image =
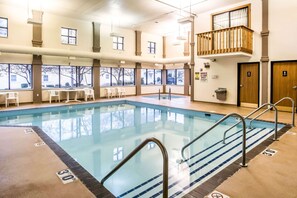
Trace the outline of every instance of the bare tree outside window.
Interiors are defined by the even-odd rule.
[[[42,74],[43,76],[47,75],[47,81],[42,81],[42,86],[47,88],[54,87],[87,87],[92,86],[92,67],[84,66],[43,66],[42,69]]]
[[[104,67],[100,68],[100,85],[103,86],[117,86],[130,85],[134,85],[135,78],[134,75],[134,69],[122,68],[111,68]]]

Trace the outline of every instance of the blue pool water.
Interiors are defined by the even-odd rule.
[[[128,101],[116,101],[105,103],[83,104],[68,106],[9,111],[0,114],[0,125],[38,126],[99,181],[139,144],[147,138],[154,137],[160,140],[166,147],[169,157],[169,197],[180,197],[240,157],[242,145],[242,131],[241,126],[236,127],[227,134],[227,144],[222,144],[223,132],[236,122],[235,118],[230,118],[187,149],[186,148],[187,163],[180,164],[176,163],[180,158],[180,151],[183,146],[212,126],[222,115],[193,111]],[[121,169],[103,184],[117,197],[162,197],[162,159],[160,151],[154,143],[150,143]],[[252,129],[247,129],[247,146],[249,150],[274,133],[273,123],[255,121]]]

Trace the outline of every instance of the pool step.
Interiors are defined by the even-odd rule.
[[[170,197],[174,197],[179,196],[183,194],[189,190],[191,186],[198,185],[213,175],[213,172],[217,171],[225,167],[228,162],[235,158],[241,157],[242,143],[242,131],[240,130],[235,133],[227,137],[226,145],[220,141],[201,151],[191,156],[189,160],[185,163],[181,164],[171,164],[169,174],[169,193]],[[159,174],[152,179],[148,182],[145,182],[118,196],[119,197],[162,197],[162,174]],[[253,147],[254,142],[266,138],[273,133],[273,129],[260,128],[255,129],[251,129],[247,130],[247,148]]]

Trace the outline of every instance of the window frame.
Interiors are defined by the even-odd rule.
[[[211,14],[211,23],[212,31],[214,31],[214,17],[221,14],[228,13],[229,17],[228,15],[229,23],[229,29],[230,27],[231,22],[230,18],[230,14],[231,12],[247,8],[247,22],[248,28],[251,28],[251,4],[247,4],[245,5],[239,6],[231,9],[220,12],[215,13]]]
[[[156,54],[156,42],[148,41],[148,53],[151,54]]]
[[[101,68],[109,69],[108,70],[110,71],[107,73],[109,76],[109,85],[101,85],[101,80],[100,83],[100,87],[108,87],[125,86],[135,86],[135,68],[118,68],[123,70],[121,71],[122,75],[122,82],[121,84],[113,85],[112,78],[113,80],[112,73],[112,69],[114,68],[114,69],[118,67],[109,67],[101,66],[103,67],[100,67],[100,73],[99,78],[101,78]],[[127,69],[133,69],[134,77],[133,83],[131,85],[127,85],[125,82],[125,70]]]
[[[1,63],[1,65],[6,65],[7,67],[7,71],[4,73],[8,74],[6,75],[7,87],[3,88],[5,89],[0,89],[1,90],[32,90],[33,88],[33,71],[32,64],[23,64],[5,63]],[[15,66],[23,66],[25,67],[21,69],[24,69],[30,73],[25,74],[25,77],[16,73],[13,72],[13,68],[11,68]],[[21,87],[19,88],[12,88],[12,82],[15,83],[17,83],[18,82],[18,78],[24,78],[26,79],[25,82],[20,82],[19,81]],[[26,87],[22,87],[23,84],[26,84]],[[24,70],[19,73],[24,74]],[[29,74],[29,78],[27,78],[27,74]],[[30,67],[31,68],[26,68],[26,67]],[[13,81],[12,79],[13,77]]]
[[[114,36],[112,37],[113,41],[112,40],[113,44],[113,48],[115,50],[119,50],[124,51],[124,37],[122,36]],[[119,47],[121,44],[122,48],[120,49]],[[121,43],[119,40],[120,38],[122,41]],[[114,38],[116,38],[116,41],[114,41]],[[116,47],[115,49],[114,47],[115,45]]]
[[[4,36],[0,35],[0,38],[8,38],[8,18],[2,17],[0,17],[0,19],[5,20],[6,20],[7,24],[6,28],[5,26],[0,26],[0,29],[6,30],[6,36]]]
[[[61,33],[60,37],[61,39],[61,43],[67,45],[77,45],[77,33],[78,33],[77,29],[69,28],[65,27],[61,27]],[[67,43],[63,43],[62,41],[62,37],[67,37]],[[62,33],[62,29],[68,30],[67,31],[67,35],[63,35]],[[75,31],[75,36],[70,36],[70,30],[73,31]],[[74,38],[75,42],[74,44],[70,43],[70,38]]]
[[[180,69],[167,69],[166,72],[166,85],[171,85],[184,86],[185,84],[185,71],[182,73],[184,73],[183,80],[183,84],[177,84],[177,79],[178,75],[176,74],[178,74],[177,70],[185,70],[182,68],[178,68]],[[168,71],[174,71],[174,83],[172,84],[168,84]]]
[[[70,67],[75,68],[75,86],[70,86],[73,87],[82,87],[81,83],[79,79],[81,78],[82,73],[80,72],[80,68],[87,67],[91,69],[91,85],[85,87],[93,87],[93,67],[91,66],[78,66],[56,65],[42,65],[41,71],[42,79],[41,86],[42,84],[42,89],[52,89],[61,88],[65,87],[61,85],[61,68],[66,67]],[[59,86],[57,88],[56,86],[52,87],[43,87],[43,82],[46,82],[43,79],[44,74],[42,69],[44,68],[42,67],[54,67],[58,68],[58,81],[57,81]],[[47,73],[46,75],[48,75]]]
[[[149,86],[152,85],[162,85],[162,74],[162,69],[143,69],[141,70],[146,70],[146,79],[144,83],[144,84],[141,83],[141,85],[149,85]],[[153,71],[154,75],[154,78],[153,83],[149,84],[148,83],[148,70],[153,70],[154,72]],[[161,77],[160,81],[161,83],[159,84],[156,83],[156,70],[160,70],[161,72]]]

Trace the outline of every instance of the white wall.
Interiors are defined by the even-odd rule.
[[[9,37],[5,38],[0,37],[0,43],[3,44],[8,44],[26,46],[32,46],[32,26],[31,24],[27,24],[27,11],[28,10],[15,7],[14,8],[0,4],[0,16],[3,17],[8,18],[8,36]],[[22,55],[18,54],[18,55],[2,53],[0,57],[0,63],[23,63],[28,64],[32,63],[32,55]]]
[[[281,2],[277,0],[269,0],[269,33],[270,31],[269,38],[269,57],[271,61],[286,60],[297,60],[296,54],[297,38],[297,30],[296,26],[297,16],[296,11],[297,5],[297,1],[287,0],[282,0]]]
[[[131,56],[135,54],[135,34],[134,30],[115,27],[113,28],[116,33],[120,36],[124,37],[124,50],[114,50],[113,47],[112,42],[113,44],[113,37],[110,36],[111,31],[111,27],[107,25],[102,24],[100,29],[101,33],[101,39],[100,37],[101,47],[101,52],[104,53],[111,53],[125,55],[129,55]]]
[[[166,58],[179,57],[185,56],[184,55],[184,41],[178,41],[176,39],[177,35],[168,35],[166,38]],[[177,44],[177,41],[179,44],[180,45],[175,45]]]
[[[161,85],[151,85],[153,86],[147,85],[142,85],[141,88],[141,94],[146,94],[159,93],[159,89],[160,89],[162,93],[163,90],[163,86]]]
[[[161,36],[147,33],[143,32],[142,31],[141,42],[141,46],[142,56],[145,57],[158,58],[162,58],[163,54],[163,38]],[[148,51],[148,44],[149,40],[151,42],[155,42],[156,44],[156,53],[154,54],[149,54]]]
[[[169,87],[171,89],[171,93],[174,94],[184,94],[184,86],[174,85],[166,85],[166,93],[169,93]]]

